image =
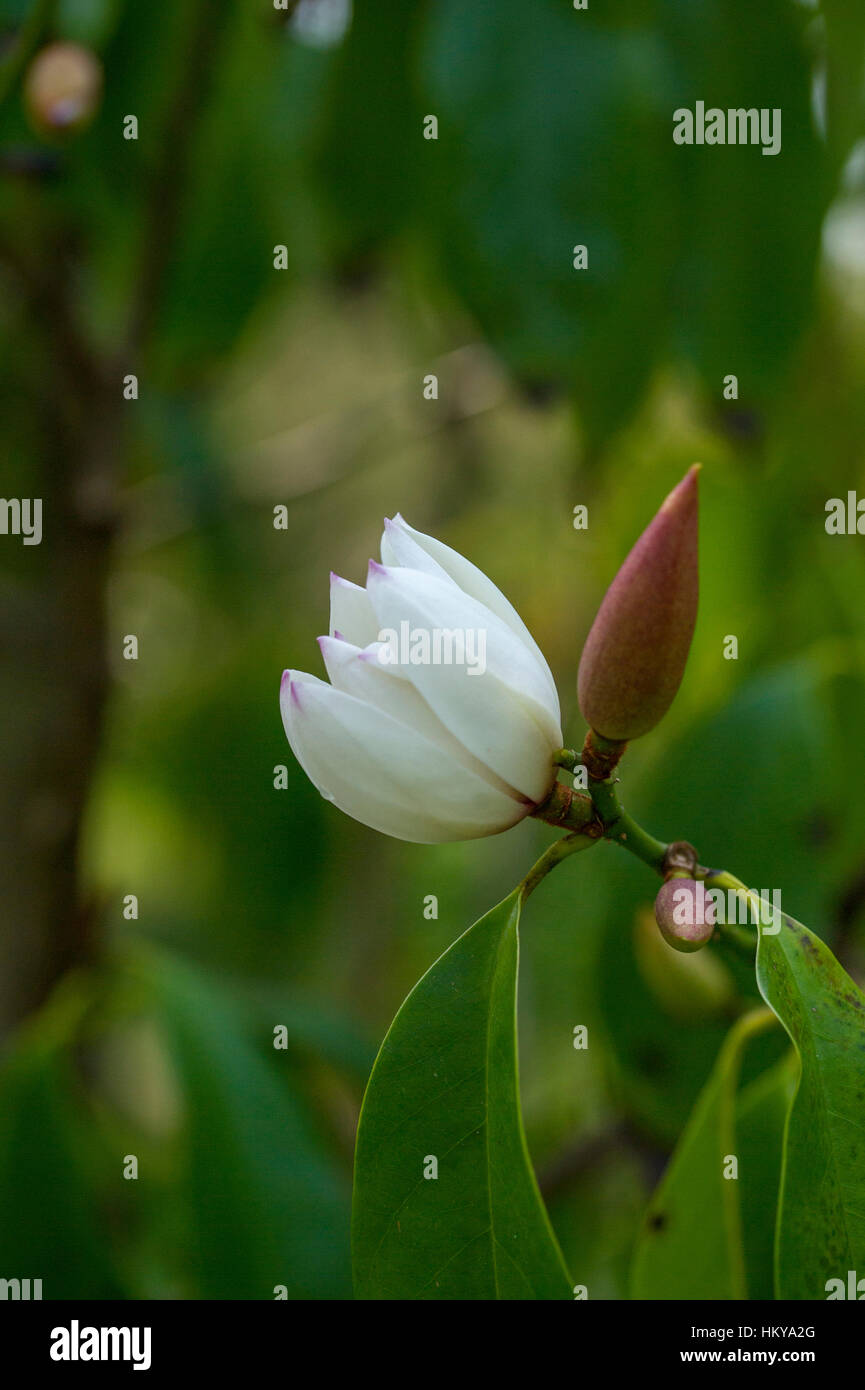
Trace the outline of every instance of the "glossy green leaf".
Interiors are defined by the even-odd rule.
[[[515,892],[470,928],[427,972],[408,996],[385,1038],[366,1091],[357,1140],[353,1221],[353,1256],[356,1292],[362,1299],[539,1300],[571,1298],[569,1279],[540,1197],[526,1146],[519,1103],[516,1027],[519,897]],[[426,1174],[436,1159],[437,1177]]]
[[[849,1270],[865,1271],[865,996],[838,963],[826,945],[799,922],[785,915],[778,934],[761,933],[757,956],[757,978],[763,997],[781,1021],[800,1055],[801,1077],[788,1122],[776,1245],[776,1295],[787,1299],[825,1299],[828,1279],[846,1280]]]
[[[736,1095],[743,1050],[751,1035],[764,1029],[771,1016],[763,1010],[746,1015],[731,1029],[662,1180],[651,1201],[635,1252],[632,1282],[634,1299],[745,1299],[747,1286],[739,1186],[746,1175],[729,1176],[731,1156],[740,1161],[736,1120]],[[771,1230],[771,1206],[767,1223]]]

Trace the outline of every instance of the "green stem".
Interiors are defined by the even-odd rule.
[[[604,838],[635,855],[661,876],[669,872],[668,852],[680,846],[666,844],[649,834],[624,810],[619,801],[615,779],[600,781],[590,779],[589,792],[576,792],[557,783],[547,802],[535,812],[540,819],[573,832],[552,845],[519,885],[523,901],[552,868],[575,851],[584,849]],[[760,897],[729,872],[696,867],[693,875],[713,887],[733,891],[744,902],[759,924],[761,901]],[[758,935],[735,922],[719,923],[718,930],[725,943],[753,958]],[[553,758],[557,765],[567,767],[575,755],[572,750],[563,749]]]
[[[522,903],[554,867],[572,854],[585,849],[596,843],[596,839],[576,833],[568,835],[552,844],[534,865],[518,886]]]
[[[603,824],[605,838],[634,854],[659,874],[664,871],[664,860],[668,846],[646,832],[621,806],[618,799],[615,781],[609,780],[592,784],[591,793],[597,811]]]

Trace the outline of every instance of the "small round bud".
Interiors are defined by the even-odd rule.
[[[678,951],[691,952],[698,950],[708,942],[712,935],[716,924],[716,911],[714,901],[706,891],[703,883],[690,878],[672,877],[662,885],[655,902],[655,916],[662,935],[669,945]]]
[[[79,130],[88,123],[97,109],[102,87],[102,69],[98,58],[88,49],[72,42],[57,42],[42,48],[31,64],[24,79],[24,102],[30,122],[39,134],[53,134]]]

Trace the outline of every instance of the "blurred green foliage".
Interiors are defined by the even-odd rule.
[[[492,840],[433,848],[386,841],[325,805],[294,763],[281,730],[276,692],[284,666],[319,668],[314,638],[327,627],[327,571],[361,579],[384,516],[397,511],[471,556],[512,599],[546,653],[559,685],[570,742],[583,734],[574,693],[579,649],[607,583],[661,499],[695,458],[703,460],[701,616],[684,686],[668,718],[622,765],[624,800],[654,834],[692,839],[702,858],[762,887],[781,887],[785,906],[830,942],[854,976],[865,967],[865,613],[862,538],[825,535],[825,500],[865,486],[865,283],[861,76],[865,29],[841,0],[811,6],[787,0],[640,0],[604,7],[394,3],[330,4],[331,30],[311,39],[308,0],[291,17],[264,3],[5,0],[0,8],[0,323],[7,347],[0,397],[5,433],[3,494],[45,497],[45,543],[36,549],[2,538],[4,769],[0,821],[7,978],[49,944],[45,997],[7,1036],[0,1086],[0,1277],[43,1278],[45,1297],[133,1297],[347,1298],[351,1157],[357,1110],[376,1047],[406,993],[438,954],[515,883],[551,837],[534,822]],[[523,925],[520,992],[521,1080],[530,1149],[571,1274],[596,1297],[627,1297],[629,1260],[649,1197],[716,1058],[729,1016],[686,1017],[658,992],[634,939],[655,891],[649,872],[605,844],[562,867],[528,904]],[[76,848],[78,898],[67,919],[35,892],[56,874],[41,781],[75,768],[80,726],[56,714],[72,676],[55,644],[86,563],[70,570],[60,522],[90,424],[103,419],[70,355],[69,315],[119,399],[124,373],[138,373],[141,398],[106,419],[119,514],[105,587],[112,682]],[[27,57],[50,38],[73,38],[98,50],[106,71],[103,104],[87,132],[52,142],[29,129],[19,92]],[[671,111],[695,103],[783,108],[783,152],[675,147]],[[781,1049],[774,1033],[747,1048],[740,1105],[746,1108]],[[721,958],[743,1005],[757,998],[740,961]],[[139,661],[120,659],[124,634],[138,634]],[[589,270],[572,269],[574,244],[589,246]],[[739,400],[722,399],[723,376],[738,374]],[[138,142],[121,138],[127,113],[139,116]],[[438,141],[423,140],[425,114],[438,114]],[[739,636],[738,661],[722,659],[725,635]],[[422,380],[438,375],[439,400],[423,400]],[[573,1050],[575,1025],[588,1025],[590,1048]],[[138,1181],[123,1180],[125,1156],[139,1156]],[[590,508],[586,532],[571,524],[578,503]],[[273,269],[274,246],[287,246],[288,270]],[[288,507],[288,529],[273,528],[274,506]]]

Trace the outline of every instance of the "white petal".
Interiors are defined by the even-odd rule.
[[[391,553],[397,553],[393,538],[398,533],[426,555],[466,593],[485,605],[513,631],[533,654],[541,666],[552,689],[555,693],[555,681],[541,650],[511,603],[487,575],[462,555],[436,538],[418,531],[410,526],[398,513],[386,527],[391,535]],[[385,564],[394,563],[386,559],[382,548],[382,558]],[[423,568],[420,564],[413,562],[411,568]],[[405,565],[408,561],[399,559],[398,563]]]
[[[454,582],[439,562],[421,546],[405,525],[401,518],[385,519],[380,549],[382,562],[385,566],[412,568]]]
[[[408,664],[404,667],[412,682],[442,723],[469,751],[510,786],[537,803],[548,793],[554,774],[551,757],[562,741],[558,703],[535,659],[507,625],[481,603],[462,592],[452,584],[413,569],[387,568],[371,562],[367,590],[381,628],[399,629],[402,622],[429,633],[450,629],[486,634],[486,670],[472,675],[467,665]]]
[[[364,647],[377,640],[378,624],[365,589],[331,572],[330,581],[330,635],[338,633],[346,640],[360,647]]]
[[[476,758],[449,732],[428,706],[409,678],[406,670],[383,664],[378,660],[378,643],[362,650],[343,641],[322,637],[318,641],[331,684],[335,688],[363,700],[424,737],[448,754],[456,763],[468,769],[511,799],[524,802],[524,798]]]
[[[447,842],[495,833],[519,821],[529,808],[514,801],[453,760],[445,751],[383,712],[304,673],[285,672],[280,700],[285,731],[298,761],[323,795],[356,820],[397,838],[423,843]]]

